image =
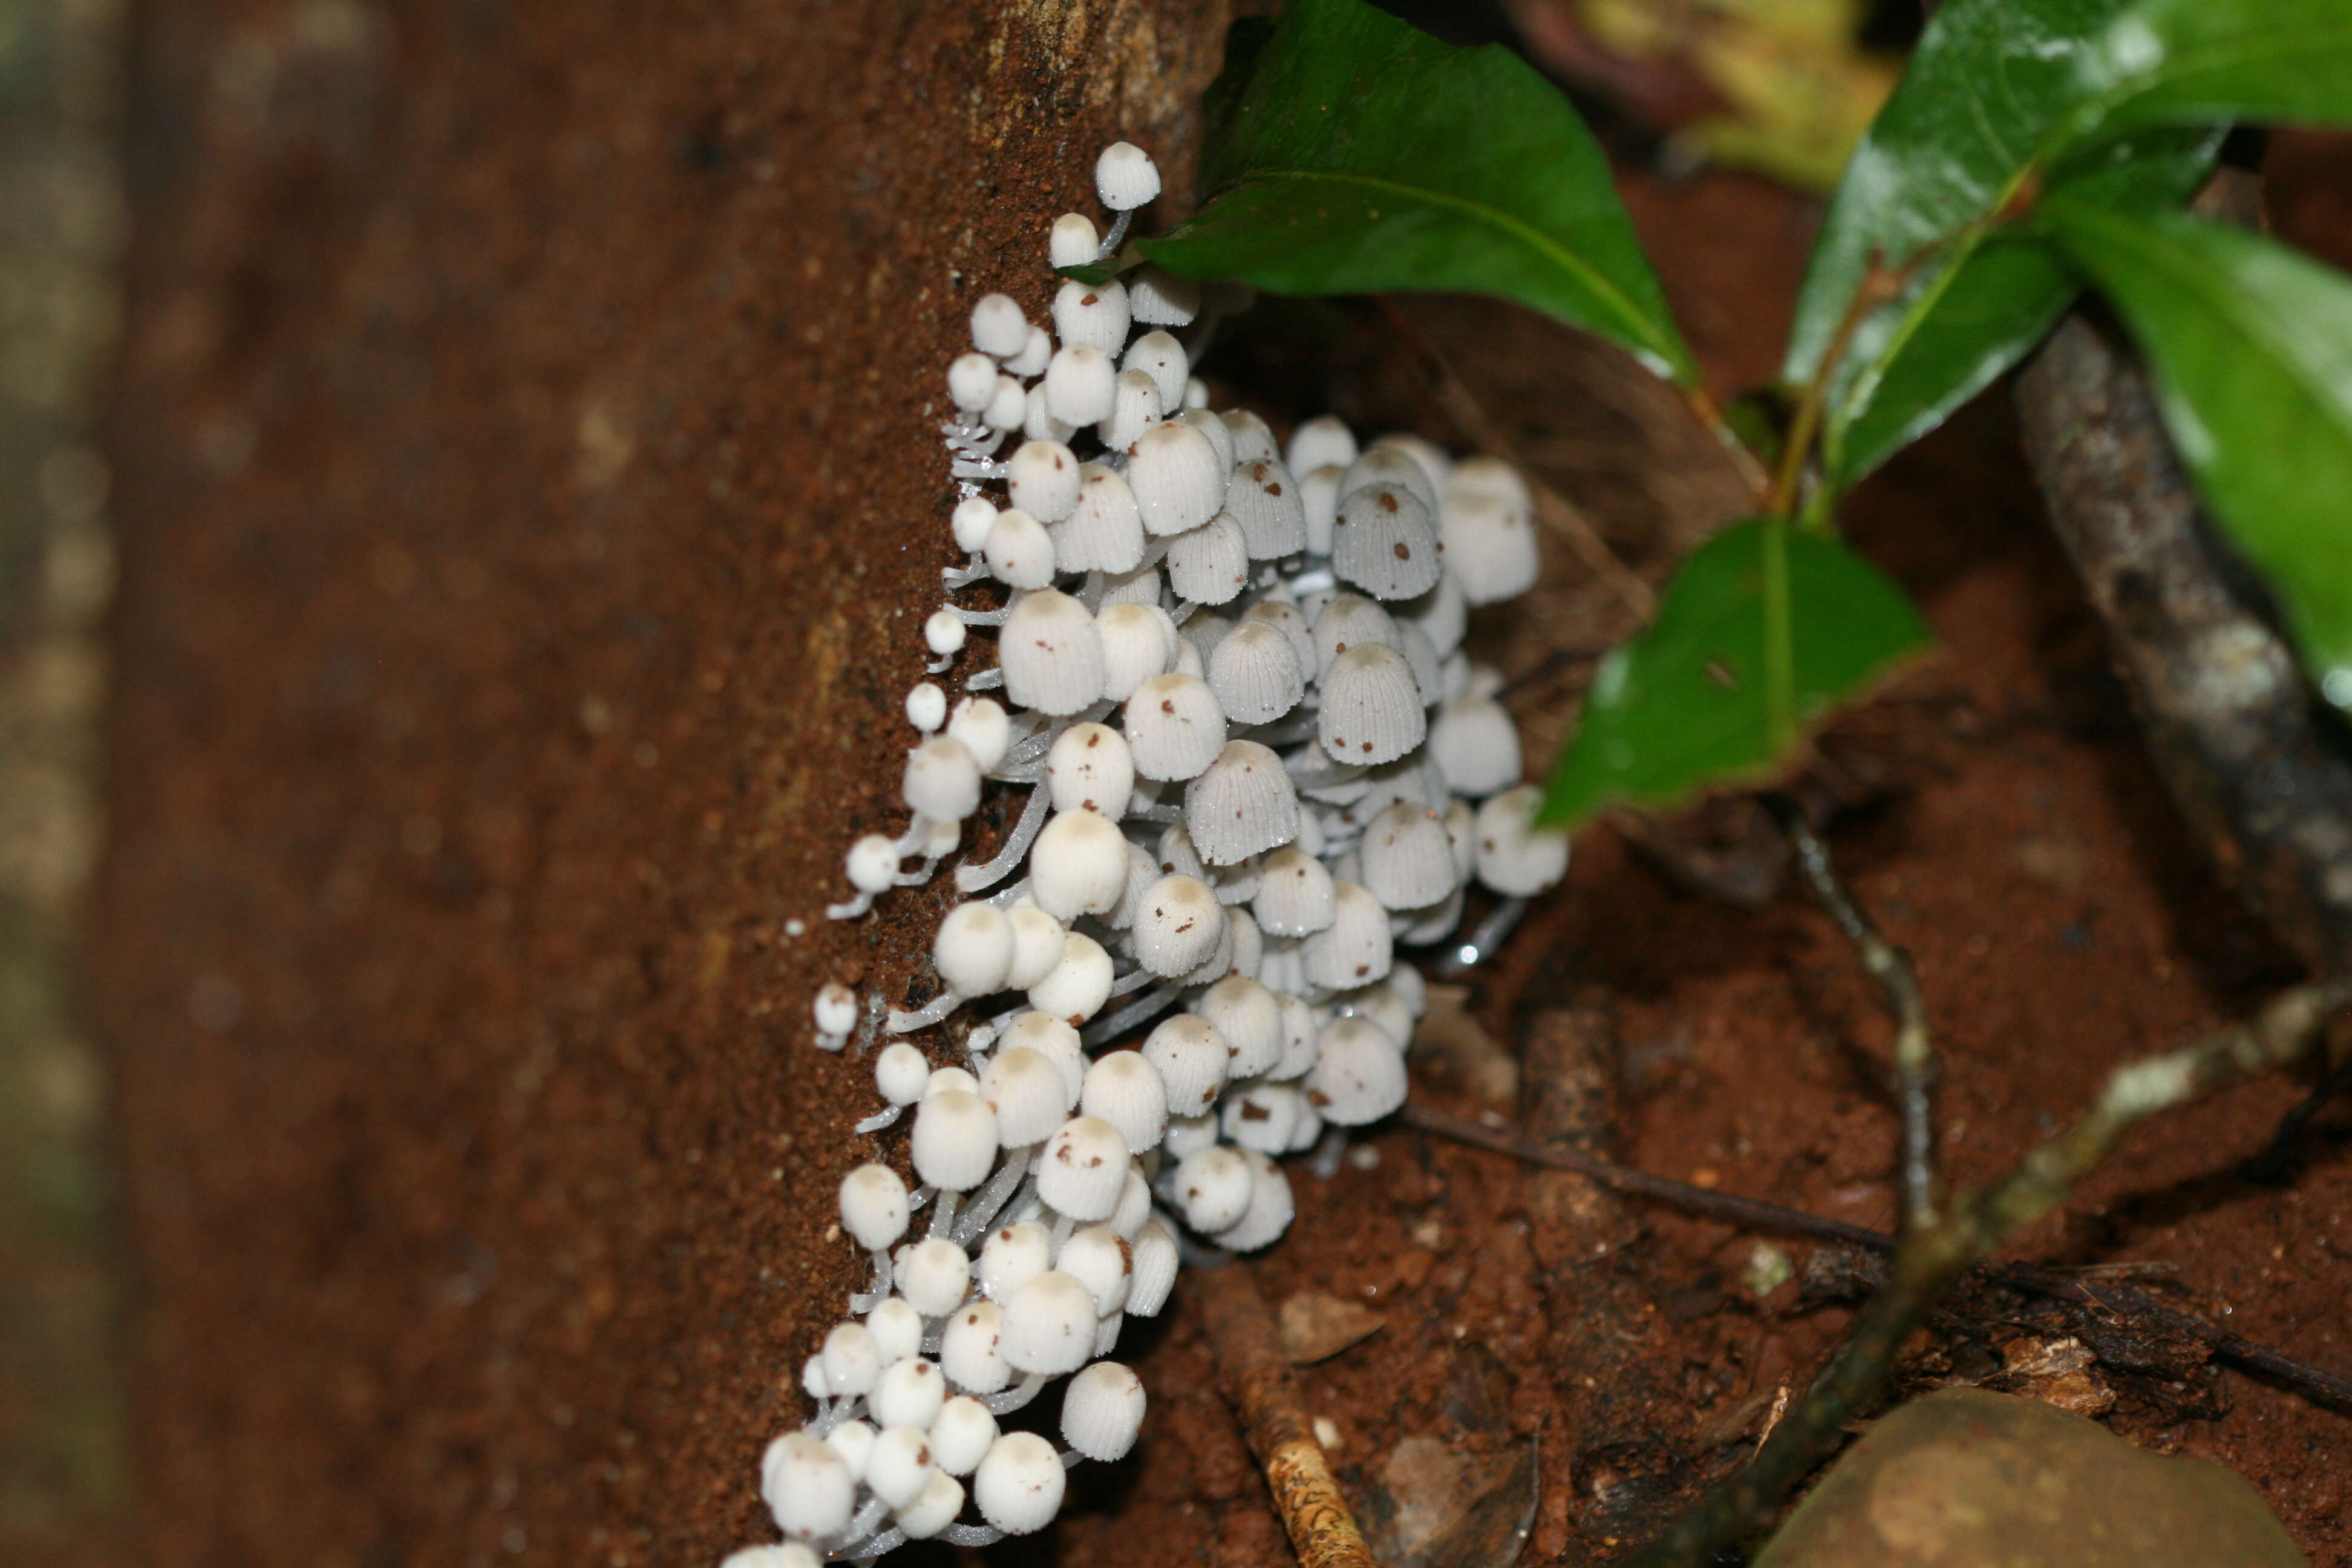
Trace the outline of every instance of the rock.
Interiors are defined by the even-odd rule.
[[[1382,1316],[1358,1303],[1324,1292],[1302,1291],[1286,1298],[1279,1310],[1279,1330],[1286,1355],[1293,1364],[1303,1365],[1323,1361],[1368,1338],[1384,1324]]]
[[[2137,1448],[2089,1420],[2034,1400],[1970,1389],[1947,1389],[1903,1405],[1875,1424],[1807,1496],[1758,1560],[1756,1568],[2307,1568],[2306,1560],[2252,1486],[2226,1468],[2202,1460],[2163,1457]]]

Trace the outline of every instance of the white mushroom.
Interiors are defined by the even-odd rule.
[[[973,1475],[972,1495],[987,1522],[1009,1535],[1031,1534],[1050,1522],[1060,1507],[1067,1478],[1051,1443],[1034,1434],[1018,1432],[1000,1436]]]
[[[1132,1371],[1116,1363],[1106,1361],[1087,1366],[1071,1380],[1066,1391],[1060,1426],[1065,1439],[1074,1450],[1097,1461],[1110,1462],[1122,1458],[1131,1449],[1144,1418],[1147,1401],[1142,1384]]]

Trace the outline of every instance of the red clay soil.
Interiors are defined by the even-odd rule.
[[[141,1507],[152,1563],[704,1563],[763,1530],[752,1484],[761,1442],[803,1413],[793,1373],[853,1281],[851,1248],[825,1237],[866,1074],[808,1046],[808,996],[828,976],[903,990],[940,898],[901,895],[854,928],[822,921],[847,837],[893,816],[899,715],[946,542],[934,393],[971,300],[991,287],[1043,304],[1036,244],[1112,132],[1186,163],[1185,99],[1213,70],[1221,19],[1172,5],[542,8],[530,16],[421,1],[394,10],[152,7],[142,25],[139,257],[114,436],[124,534],[108,858],[89,994],[111,1053],[139,1314]],[[1832,837],[1856,890],[1916,957],[1949,1065],[1949,1144],[1964,1179],[2000,1170],[2128,1055],[2210,1029],[2291,973],[2204,875],[2148,771],[2094,624],[2044,530],[2002,405],[1990,402],[1895,465],[1855,502],[1855,535],[1923,601],[1946,649],[1859,729],[1886,783]],[[1654,1427],[1683,1449],[1734,1454],[1770,1391],[1814,1365],[1844,1316],[1741,1289],[1758,1237],[1649,1207],[1650,1234],[1594,1264],[1536,1256],[1522,1170],[1399,1129],[1326,1184],[1301,1174],[1299,1223],[1256,1268],[1267,1297],[1336,1289],[1385,1314],[1378,1334],[1300,1376],[1344,1477],[1375,1502],[1400,1442],[1426,1434],[1473,1453],[1551,1434],[1583,1380],[1628,1373],[1550,1329],[1547,1277],[1598,1266],[1656,1294]],[[1623,1153],[1647,1168],[1857,1221],[1885,1222],[1893,1124],[1874,1071],[1887,1031],[1836,933],[1795,896],[1742,911],[1685,892],[1604,826],[1471,1001],[1502,1022],[1574,995],[1612,998],[1625,1047]],[[2352,1163],[2340,1116],[2277,1185],[2233,1174],[2296,1096],[2284,1083],[2251,1088],[2146,1135],[2021,1251],[2060,1262],[2154,1260],[2243,1335],[2352,1371]],[[1155,1408],[1134,1458],[1078,1470],[1064,1522],[1000,1560],[1260,1566],[1288,1555],[1181,1287],[1175,1309],[1130,1341]],[[1810,214],[1753,181],[1638,179],[1632,195],[1718,378],[1767,368]],[[2352,1562],[2352,1416],[2227,1373],[2225,1415],[2126,1398],[2116,1424],[2141,1442],[2221,1458],[2259,1486],[2318,1563]],[[1571,1452],[1550,1442],[1530,1563],[1591,1556]],[[2283,211],[2306,211],[2346,161],[2315,154]]]

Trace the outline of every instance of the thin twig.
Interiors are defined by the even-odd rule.
[[[1923,994],[1908,953],[1887,942],[1838,878],[1827,849],[1794,802],[1777,795],[1763,799],[1791,841],[1797,863],[1815,894],[1857,952],[1864,969],[1879,985],[1897,1025],[1893,1051],[1895,1089],[1901,1120],[1901,1215],[1904,1233],[1934,1224],[1940,1197],[1941,1172],[1936,1110],[1936,1091],[1940,1071]]]
[[[1208,1333],[1224,1379],[1302,1568],[1374,1568],[1372,1557],[1332,1474],[1300,1401],[1274,1321],[1246,1265],[1235,1263],[1201,1272],[1195,1296],[1202,1303]]]

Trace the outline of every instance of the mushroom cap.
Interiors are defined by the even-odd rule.
[[[1056,336],[1066,344],[1085,344],[1115,360],[1127,339],[1131,316],[1125,286],[1115,280],[1101,284],[1087,284],[1070,279],[1060,287],[1051,306]]]
[[[1273,1068],[1281,1059],[1283,1046],[1282,1011],[1274,993],[1257,981],[1238,975],[1229,975],[1206,988],[1192,1004],[1193,1012],[1209,1022],[1227,1046],[1229,1059],[1225,1076],[1230,1080],[1256,1077]]]
[[[1226,927],[1225,915],[1213,890],[1204,882],[1185,875],[1164,876],[1149,889],[1139,906],[1129,935],[1137,961],[1150,973],[1169,979],[1187,974],[1213,957],[1217,944]]]
[[[1356,438],[1347,425],[1335,416],[1324,415],[1302,422],[1294,430],[1285,452],[1285,463],[1295,473],[1303,474],[1327,465],[1336,465],[1343,468],[1359,456],[1360,448]]]
[[[1370,891],[1358,883],[1335,880],[1333,924],[1302,940],[1301,952],[1308,981],[1328,990],[1350,989],[1381,980],[1386,974],[1393,958],[1388,911]]]
[[[1263,960],[1264,938],[1254,917],[1246,910],[1237,907],[1227,910],[1228,927],[1232,941],[1231,972],[1247,978],[1255,978]],[[1257,880],[1254,878],[1248,884],[1254,896]],[[1223,889],[1219,889],[1221,900],[1226,896]]]
[[[1158,1069],[1138,1050],[1121,1050],[1104,1054],[1088,1068],[1081,1093],[1080,1107],[1090,1116],[1098,1118],[1118,1130],[1130,1154],[1139,1154],[1158,1147],[1164,1134],[1167,1118],[1167,1093]]]
[[[857,1004],[855,992],[837,982],[829,982],[820,988],[813,1003],[813,1023],[820,1034],[837,1037],[845,1036],[856,1026]]]
[[[1125,212],[1145,205],[1159,195],[1161,186],[1160,172],[1148,153],[1130,142],[1120,141],[1108,145],[1098,157],[1094,173],[1097,193],[1105,207],[1115,212]]]
[[[1049,587],[1027,594],[1013,605],[999,639],[999,654],[1008,697],[1013,703],[1055,718],[1076,713],[1099,698],[1104,679],[1103,651],[1093,616],[1078,600]]]
[[[1213,1146],[1219,1139],[1218,1118],[1213,1108],[1201,1114],[1187,1116],[1171,1115],[1168,1133],[1163,1142],[1161,1153],[1164,1163],[1178,1163],[1202,1149]]]
[[[1005,982],[1007,988],[1024,990],[1044,978],[1057,965],[1066,947],[1067,933],[1061,921],[1043,909],[1020,904],[1007,912],[1014,933],[1013,957]]]
[[[1204,605],[1222,605],[1235,599],[1247,585],[1250,574],[1246,539],[1239,523],[1227,512],[1220,511],[1198,527],[1170,538],[1164,561],[1170,584],[1181,599]]]
[[[1323,703],[1318,717],[1318,742],[1336,763],[1378,764],[1400,758],[1420,746],[1426,733],[1426,715],[1408,662],[1398,649],[1386,644],[1366,643],[1354,646],[1337,657],[1322,682]]]
[[[1043,522],[1024,510],[1012,508],[1000,512],[991,527],[982,552],[991,576],[1014,589],[1026,591],[1049,587],[1058,571],[1053,537]]]
[[[866,1326],[874,1338],[882,1365],[886,1367],[919,1353],[924,1333],[923,1317],[904,1298],[894,1296],[881,1302],[866,1319]]]
[[[1049,1441],[1033,1433],[1016,1432],[1001,1435],[973,1475],[972,1494],[986,1521],[1008,1535],[1031,1534],[1051,1521],[1060,1507],[1067,1479],[1059,1457]]]
[[[1181,410],[1191,362],[1180,341],[1167,331],[1156,330],[1138,336],[1128,347],[1121,362],[1121,371],[1139,371],[1149,375],[1155,384],[1162,410]],[[1156,290],[1149,290],[1139,285],[1130,287],[1130,308],[1137,321],[1150,322],[1167,307],[1164,298]]]
[[[1401,621],[1408,620],[1420,627],[1441,659],[1449,659],[1457,652],[1467,627],[1468,605],[1459,583],[1450,571],[1443,574],[1434,587],[1414,598],[1400,602],[1391,608]],[[1452,687],[1449,673],[1445,696],[1459,695]]]
[[[1083,1113],[1066,1121],[1048,1139],[1035,1169],[1038,1196],[1060,1213],[1081,1222],[1107,1219],[1118,1205],[1130,1152],[1125,1137],[1118,1128],[1100,1117]]]
[[[959,996],[983,996],[1002,988],[1012,969],[1015,934],[1008,913],[984,903],[966,902],[950,910],[933,935],[933,962],[943,982]]]
[[[842,1458],[849,1469],[854,1480],[862,1481],[866,1466],[877,1434],[875,1428],[865,1421],[853,1419],[839,1424],[825,1435],[825,1440]]]
[[[1247,409],[1234,408],[1223,411],[1218,416],[1232,435],[1234,442],[1233,464],[1239,465],[1259,460],[1278,458],[1279,454],[1271,429],[1261,416]]]
[[[886,1165],[869,1162],[854,1169],[844,1177],[838,1193],[843,1230],[868,1250],[890,1247],[905,1233],[910,1215],[908,1191],[902,1179]]]
[[[1126,604],[1108,605],[1097,617],[1104,652],[1106,674],[1103,696],[1115,702],[1125,702],[1144,681],[1167,672],[1174,657],[1178,636],[1171,620],[1156,605]]]
[[[1318,1061],[1304,1080],[1309,1100],[1325,1121],[1342,1126],[1364,1125],[1389,1114],[1403,1103],[1408,1089],[1404,1057],[1380,1026],[1366,1017],[1338,1017],[1326,1024],[1319,1034]]]
[[[1400,799],[1382,809],[1368,825],[1359,849],[1364,887],[1388,910],[1419,909],[1448,897],[1457,885],[1451,847],[1441,816],[1428,807]]]
[[[1245,1150],[1277,1155],[1286,1151],[1304,1104],[1304,1094],[1293,1084],[1261,1080],[1227,1090],[1221,1106],[1220,1123],[1223,1138]]]
[[[1302,998],[1288,991],[1276,991],[1276,995],[1282,1013],[1284,1028],[1283,1052],[1276,1066],[1268,1070],[1266,1077],[1276,1081],[1287,1082],[1304,1076],[1313,1066],[1318,1052],[1319,1023],[1317,1014]]]
[[[983,774],[1001,763],[1010,744],[1010,719],[1002,706],[987,697],[967,697],[960,700],[951,710],[947,728],[947,736],[962,743]]]
[[[1386,484],[1407,490],[1420,502],[1425,513],[1433,516],[1439,504],[1439,492],[1426,468],[1411,453],[1377,440],[1347,467],[1339,489],[1343,503],[1360,490]]]
[[[1226,742],[1210,766],[1191,781],[1185,792],[1186,831],[1196,851],[1210,867],[1231,867],[1265,850],[1289,843],[1297,835],[1298,804],[1297,792],[1279,755],[1257,742],[1237,740]]]
[[[1089,343],[1067,343],[1055,353],[1046,368],[1042,384],[1047,407],[1055,418],[1075,427],[1093,425],[1109,416],[1114,405],[1118,366],[1108,352]]]
[[[928,1360],[917,1356],[897,1363],[881,1373],[869,1397],[869,1408],[876,1422],[886,1428],[911,1426],[927,1430],[946,1398],[945,1382],[938,1366]]]
[[[1092,1459],[1109,1463],[1122,1458],[1132,1448],[1144,1417],[1147,1401],[1142,1383],[1129,1368],[1105,1360],[1087,1366],[1070,1380],[1065,1394],[1061,1418],[1062,1436],[1073,1449]]]
[[[1335,519],[1332,538],[1332,569],[1339,578],[1384,601],[1410,599],[1437,585],[1443,566],[1437,530],[1428,505],[1412,490],[1400,484],[1373,484],[1343,495]]]
[[[1009,296],[998,291],[982,296],[973,306],[970,319],[973,343],[980,352],[999,359],[1008,358],[1020,352],[1028,340],[1029,325],[1018,303]]]
[[[1150,1216],[1152,1202],[1149,1184],[1142,1171],[1142,1160],[1139,1158],[1131,1161],[1118,1205],[1106,1224],[1112,1231],[1131,1243]],[[1160,1153],[1155,1150],[1146,1152],[1157,1159]]]
[[[1276,937],[1302,937],[1328,927],[1335,914],[1332,876],[1320,859],[1294,844],[1273,850],[1262,861],[1260,885],[1252,905],[1257,922],[1267,933]]]
[[[969,1292],[971,1258],[962,1247],[942,1237],[932,1237],[914,1245],[897,1263],[893,1280],[898,1289],[917,1310],[927,1317],[942,1317],[962,1303]]]
[[[929,1432],[934,1461],[944,1474],[960,1477],[972,1474],[999,1434],[996,1418],[980,1400],[966,1394],[947,1398]]]
[[[1000,1151],[995,1114],[977,1094],[954,1088],[929,1096],[918,1108],[911,1144],[912,1162],[923,1181],[944,1191],[964,1192],[985,1181]]]
[[[1280,627],[1263,619],[1246,619],[1220,642],[1206,662],[1206,681],[1231,721],[1243,724],[1266,723],[1292,710],[1305,695],[1306,673],[1291,638]]]
[[[1241,527],[1251,560],[1274,560],[1302,552],[1307,546],[1307,520],[1303,495],[1290,470],[1277,459],[1269,457],[1237,463],[1229,480],[1224,510]]]
[[[1171,782],[1192,779],[1211,764],[1225,744],[1227,731],[1225,715],[1210,687],[1197,677],[1171,672],[1147,679],[1138,686],[1123,706],[1123,726],[1139,778]]]
[[[1202,296],[1202,284],[1192,279],[1177,277],[1148,264],[1132,275],[1129,283],[1131,314],[1135,322],[1162,326],[1188,325],[1200,312]],[[1176,394],[1168,400],[1171,408],[1180,405],[1186,377],[1179,376]]]
[[[872,1389],[882,1370],[879,1351],[871,1331],[861,1323],[848,1322],[836,1325],[828,1334],[820,1352],[827,1394],[836,1397],[863,1395]]]
[[[1104,446],[1113,450],[1128,448],[1162,420],[1164,413],[1157,383],[1148,371],[1122,370],[1115,376],[1112,410],[1108,416],[1097,423],[1097,432]]]
[[[1045,773],[1056,811],[1088,809],[1114,821],[1123,815],[1134,787],[1136,777],[1131,749],[1121,732],[1098,721],[1073,725],[1055,739],[1046,756]]]
[[[1003,1347],[1007,1363],[1019,1373],[1057,1375],[1075,1371],[1090,1358],[1098,1322],[1091,1291],[1072,1275],[1050,1269],[1020,1287],[1004,1305]]]
[[[1454,466],[1454,460],[1442,447],[1425,437],[1411,432],[1394,431],[1381,434],[1370,445],[1370,449],[1401,452],[1412,458],[1427,479],[1434,494],[1441,497],[1446,492]]]
[[[1199,1116],[1213,1107],[1227,1076],[1233,1053],[1212,1022],[1196,1014],[1179,1014],[1163,1020],[1147,1037],[1140,1052],[1160,1075],[1171,1123],[1176,1118]]]
[[[1331,552],[1339,497],[1339,486],[1345,470],[1337,464],[1328,464],[1309,469],[1298,470],[1300,496],[1306,521],[1307,553],[1313,558],[1328,558]]]
[[[1131,1246],[1131,1280],[1125,1310],[1133,1316],[1155,1317],[1168,1299],[1181,1265],[1181,1252],[1166,1224],[1156,1218],[1144,1225]]]
[[[1091,263],[1097,258],[1100,244],[1095,223],[1083,214],[1069,213],[1059,216],[1052,226],[1049,236],[1049,262],[1055,269]]]
[[[1303,679],[1313,679],[1320,671],[1311,624],[1297,605],[1271,597],[1259,599],[1244,612],[1238,626],[1265,625],[1281,633],[1289,644]]]
[[[1045,1056],[1060,1069],[1066,1090],[1065,1110],[1077,1101],[1086,1068],[1086,1059],[1076,1027],[1062,1017],[1034,1008],[1018,1013],[999,1035],[996,1044],[999,1054],[1012,1048],[1028,1048]]]
[[[1087,463],[1080,466],[1076,494],[1068,514],[1051,527],[1057,567],[1062,571],[1122,573],[1134,569],[1142,561],[1145,541],[1141,521],[1131,492],[1122,473],[1098,464]]]
[[[1001,1306],[1027,1283],[1051,1268],[1052,1240],[1045,1226],[1031,1220],[998,1227],[987,1237],[979,1258],[978,1276],[983,1293]]]
[[[1427,751],[1453,793],[1480,799],[1517,784],[1523,761],[1517,730],[1508,711],[1492,699],[1465,696],[1441,702],[1431,722]]]
[[[846,858],[846,874],[854,888],[864,893],[877,894],[893,887],[899,867],[899,857],[894,841],[885,835],[866,835],[854,843]]]
[[[931,820],[962,821],[977,809],[982,772],[968,748],[950,734],[931,737],[909,751],[902,785],[903,797],[909,809]]]
[[[847,1523],[854,1502],[855,1485],[843,1460],[824,1441],[804,1432],[794,1432],[775,1439],[762,1458],[763,1494],[779,1530],[788,1537],[806,1540],[831,1534]]]
[[[1352,647],[1375,642],[1393,646],[1398,638],[1394,620],[1386,609],[1370,599],[1350,593],[1335,594],[1312,619],[1311,636],[1315,650],[1315,674],[1318,682],[1328,678],[1335,661]]]
[[[1227,1229],[1241,1220],[1248,1206],[1255,1173],[1241,1151],[1217,1143],[1187,1156],[1175,1170],[1173,1193],[1188,1226],[1206,1236]]]
[[[1026,327],[1022,348],[1001,363],[1003,370],[1020,379],[1038,376],[1046,369],[1055,348],[1051,335],[1040,326]],[[1042,403],[1042,388],[1034,386],[1030,389],[1033,415]],[[1067,431],[1063,429],[1054,438],[1066,438]]]
[[[1067,1022],[1073,1028],[1093,1017],[1108,1001],[1115,979],[1112,960],[1097,942],[1082,932],[1071,931],[1061,962],[1047,977],[1026,993],[1031,1007]]]
[[[894,1521],[909,1540],[928,1540],[939,1534],[957,1519],[965,1500],[965,1490],[959,1481],[934,1468],[922,1490],[913,1501],[894,1510]]]
[[[1198,527],[1215,516],[1223,502],[1231,459],[1221,459],[1210,437],[1189,419],[1178,418],[1155,425],[1131,444],[1126,474],[1146,531],[1156,536],[1173,536]]]
[[[1477,878],[1489,888],[1507,897],[1528,897],[1557,884],[1564,876],[1571,855],[1569,837],[1564,830],[1537,827],[1534,820],[1542,802],[1539,787],[1528,784],[1497,794],[1478,809],[1475,821]]]
[[[989,1060],[982,1073],[983,1094],[997,1116],[999,1134],[1006,1147],[1016,1149],[1041,1142],[1051,1135],[1066,1117],[1066,1080],[1060,1066],[1043,1053],[1024,1046],[999,1049]]]
[[[905,1507],[916,1501],[936,1471],[929,1451],[927,1430],[917,1426],[887,1426],[879,1433],[867,1459],[864,1482],[876,1497],[893,1509]]]
[[[993,1300],[969,1302],[951,1314],[943,1329],[940,1361],[943,1373],[954,1386],[974,1394],[996,1393],[1010,1384],[1011,1371],[1001,1352],[1002,1310]]]
[[[1409,1049],[1414,1032],[1414,1016],[1396,988],[1388,980],[1379,984],[1339,994],[1331,999],[1336,1016],[1364,1017],[1378,1026],[1400,1052]],[[1391,977],[1408,966],[1392,966]]]
[[[986,410],[995,395],[998,373],[997,365],[985,354],[975,352],[961,355],[950,363],[946,376],[950,400],[954,406],[967,415],[978,415]]]
[[[1030,893],[1040,910],[1060,921],[1074,921],[1083,914],[1102,914],[1116,910],[1125,890],[1128,867],[1125,838],[1115,823],[1098,811],[1081,806],[1058,810],[1039,834],[1029,855]],[[1013,980],[1014,988],[1028,990],[1052,973],[1050,967],[1042,974],[1032,976],[1025,984]],[[1116,797],[1122,810],[1128,798],[1124,791]],[[1082,779],[1069,793],[1076,795],[1085,786]],[[1066,946],[1055,955],[1057,963],[1067,952]]]
[[[1078,1229],[1066,1239],[1055,1259],[1055,1268],[1076,1279],[1093,1293],[1097,1319],[1108,1319],[1123,1309],[1131,1282],[1131,1255],[1129,1244],[1107,1225],[1093,1225]]]
[[[1079,462],[1069,447],[1060,440],[1032,439],[1016,448],[1007,462],[1007,485],[1014,507],[1042,524],[1057,523],[1069,517],[1077,501],[1081,477]]]
[[[1250,1165],[1254,1176],[1249,1204],[1243,1216],[1233,1226],[1214,1236],[1217,1244],[1231,1251],[1246,1252],[1261,1248],[1280,1238],[1296,1215],[1295,1198],[1286,1177],[1268,1153],[1256,1150],[1244,1150],[1242,1155]]]
[[[1534,494],[1516,467],[1505,458],[1481,454],[1456,461],[1444,487],[1443,497],[1448,500],[1460,495],[1472,495],[1501,502],[1530,516],[1536,510]]]
[[[822,1568],[822,1560],[804,1544],[797,1541],[738,1549],[720,1561],[719,1568]]]
[[[1490,496],[1456,490],[1447,496],[1439,512],[1439,534],[1444,549],[1446,571],[1458,581],[1466,602],[1473,606],[1503,602],[1516,597],[1533,587],[1540,573],[1538,538],[1531,512]]]

